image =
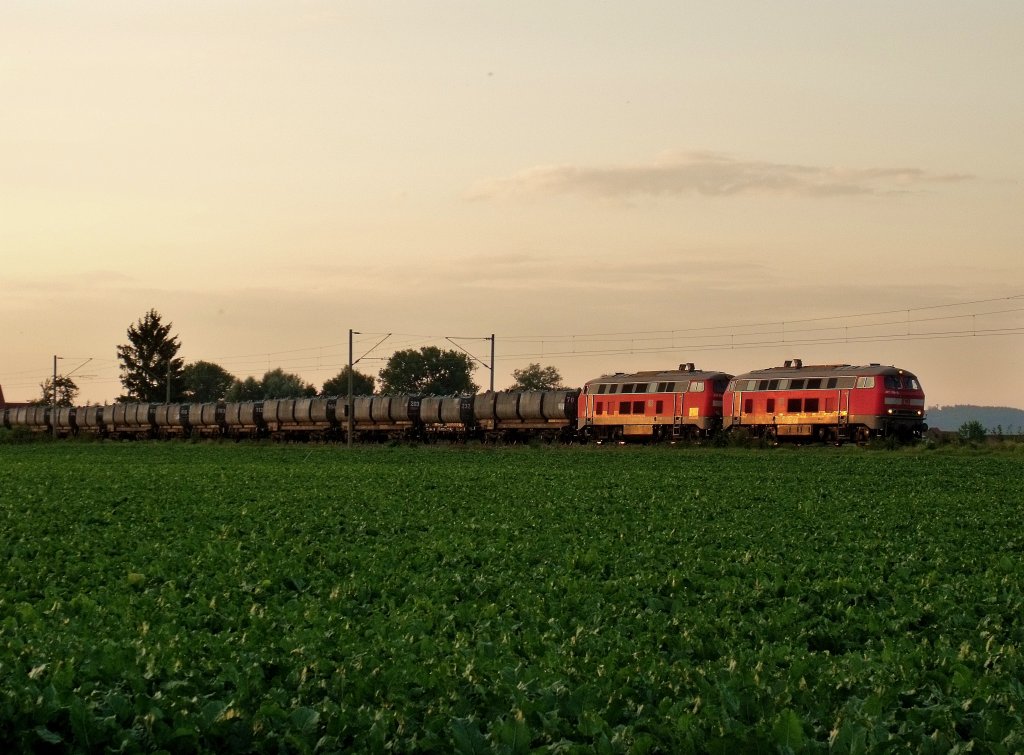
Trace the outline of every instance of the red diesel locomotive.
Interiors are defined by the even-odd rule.
[[[712,433],[721,426],[723,393],[731,376],[724,372],[696,370],[693,363],[687,363],[672,371],[651,371],[606,375],[586,383],[580,396],[578,429],[583,438],[601,441],[629,439],[640,440],[684,439]]]
[[[753,371],[733,377],[723,397],[723,425],[726,430],[744,428],[754,434],[770,438],[799,438],[838,442],[849,440],[864,442],[876,436],[896,436],[906,440],[928,429],[924,422],[925,396],[916,375],[895,367],[872,364],[865,366],[839,365],[805,365],[797,359],[788,361],[783,366]]]

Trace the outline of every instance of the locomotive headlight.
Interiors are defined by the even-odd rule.
[[[892,410],[891,408],[887,410],[889,415],[893,414],[893,408]]]

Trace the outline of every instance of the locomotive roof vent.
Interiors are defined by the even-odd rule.
[[[792,360],[787,360],[785,364],[786,367],[792,367],[796,369],[801,369],[803,366],[802,359],[797,358]]]
[[[694,363],[681,363],[679,366],[679,370],[685,372],[695,372],[695,367]]]

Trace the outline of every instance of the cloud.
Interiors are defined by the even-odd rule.
[[[920,190],[928,185],[966,181],[974,177],[966,174],[936,174],[917,168],[885,168],[855,169],[801,165],[737,159],[720,153],[694,151],[665,154],[651,163],[613,166],[550,165],[529,168],[508,177],[484,181],[469,192],[467,198],[479,200],[546,194],[574,194],[604,198],[621,198],[645,195],[658,196],[695,194],[714,197],[757,194],[820,197],[891,194]]]

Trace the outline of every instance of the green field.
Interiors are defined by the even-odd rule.
[[[420,448],[70,442],[0,445],[0,750],[84,750],[584,752],[801,752],[952,751],[1011,752],[1024,750],[1024,456],[984,452],[790,448],[758,451],[696,448]]]

